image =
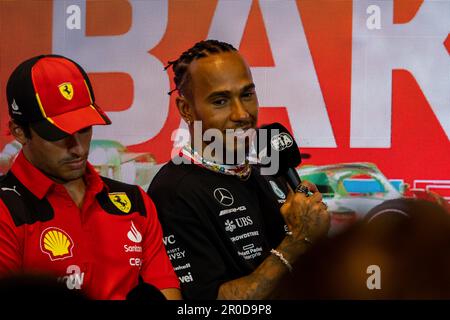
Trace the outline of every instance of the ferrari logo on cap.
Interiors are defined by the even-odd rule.
[[[131,208],[131,202],[125,192],[116,192],[114,193],[109,193],[108,195],[113,204],[120,210],[125,213],[129,213],[129,212]]]
[[[72,84],[70,82],[67,82],[60,84],[58,87],[61,94],[65,99],[70,100],[73,98],[73,93],[74,93]]]

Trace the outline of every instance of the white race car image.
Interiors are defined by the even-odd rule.
[[[393,199],[402,197],[402,192],[398,191],[373,163],[342,163],[319,166],[305,166],[301,167],[297,170],[302,180],[307,180],[314,183],[322,194],[324,202],[326,203],[331,214],[331,224],[330,235],[337,233],[361,218],[373,207],[389,199]]]

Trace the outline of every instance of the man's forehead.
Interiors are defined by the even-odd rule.
[[[252,81],[251,74],[247,64],[241,55],[236,52],[225,52],[223,53],[215,54],[202,58],[193,61],[190,66],[190,75],[195,85],[199,85],[214,86],[232,81],[240,80],[241,81]]]

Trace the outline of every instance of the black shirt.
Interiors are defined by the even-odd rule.
[[[260,174],[258,167],[252,167],[252,173],[245,182],[237,177],[214,172],[193,164],[176,164],[169,162],[158,172],[149,188],[148,192],[156,206],[164,234],[164,240],[169,257],[180,280],[182,292],[185,299],[216,299],[219,286],[223,283],[250,274],[270,253],[270,249],[277,246],[285,236],[284,222],[279,210],[287,194],[285,185],[282,181]]]

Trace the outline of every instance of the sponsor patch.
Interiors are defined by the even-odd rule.
[[[112,193],[108,193],[108,195],[112,203],[121,211],[128,214],[131,208],[131,202],[126,193],[124,192],[116,192]]]
[[[49,227],[44,230],[41,234],[40,243],[40,247],[42,252],[47,254],[51,261],[60,260],[67,258],[72,257],[72,252],[74,245],[74,243],[70,236],[63,230],[55,227]]]
[[[59,91],[64,98],[70,101],[73,98],[74,92],[72,84],[70,82],[66,82],[61,84],[58,86]]]

